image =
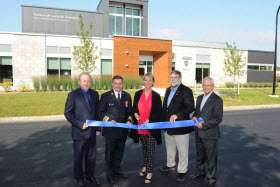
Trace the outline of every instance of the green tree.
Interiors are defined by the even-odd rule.
[[[223,69],[225,73],[225,75],[227,75],[234,78],[234,83],[236,83],[236,79],[238,80],[240,76],[243,76],[247,70],[243,69],[246,64],[245,60],[242,60],[243,51],[238,51],[234,42],[233,45],[231,45],[227,42],[226,41],[227,50],[225,47],[224,50],[226,57],[224,60],[224,67]]]
[[[89,30],[84,31],[84,25],[81,14],[80,13],[78,22],[80,25],[80,33],[76,31],[76,34],[79,38],[81,43],[82,44],[78,46],[74,46],[73,54],[73,58],[76,65],[73,69],[79,72],[88,72],[90,73],[96,69],[95,62],[98,58],[100,54],[96,54],[98,48],[94,43],[92,39],[92,31],[93,27],[92,23],[90,23],[89,28]]]
[[[239,82],[239,77],[244,75],[247,72],[245,71],[247,70],[243,69],[246,64],[245,60],[242,60],[243,51],[238,51],[234,42],[233,45],[230,45],[227,41],[226,44],[227,48],[224,48],[225,55],[226,57],[224,60],[224,67],[223,69],[225,73],[225,75],[229,75],[228,76],[233,78],[234,82],[234,91],[235,93],[236,78]],[[232,95],[234,100],[234,92]]]

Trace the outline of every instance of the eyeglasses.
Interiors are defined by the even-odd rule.
[[[177,79],[181,77],[179,77],[169,77],[169,79]]]
[[[203,87],[210,87],[214,85],[212,85],[203,85]]]

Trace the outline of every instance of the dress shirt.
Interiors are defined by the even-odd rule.
[[[170,90],[170,92],[167,103],[167,107],[168,107],[173,97],[176,92],[176,91],[181,84],[181,82],[180,82],[177,87],[175,87],[174,91],[172,87],[170,87],[171,92]]]
[[[86,91],[81,88],[85,101],[86,99],[86,92],[88,95],[89,102],[91,102],[91,96],[89,91]]]
[[[213,92],[213,91],[207,95],[204,94],[203,97],[200,107],[200,111],[201,111],[204,105],[210,96]]]
[[[118,99],[118,94],[120,94],[120,100],[122,96],[122,91],[118,92],[120,93],[117,92],[113,89],[116,99]]]

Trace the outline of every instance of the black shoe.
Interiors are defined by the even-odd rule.
[[[76,181],[78,187],[85,187],[85,184],[83,179],[79,180]]]
[[[204,179],[205,175],[197,173],[198,174],[192,175],[191,174],[190,179]]]
[[[171,171],[176,170],[176,165],[172,167],[164,166],[160,167],[160,171],[164,172],[168,172]]]
[[[214,187],[216,183],[216,181],[212,182],[208,182],[207,187]]]
[[[110,183],[111,187],[118,187],[117,182],[116,184],[115,180],[112,179],[107,181]]]
[[[127,174],[123,172],[115,172],[115,174],[114,172],[115,176],[122,178],[128,178]]]
[[[92,183],[96,185],[100,185],[101,184],[97,178],[93,177],[91,178],[86,178],[86,181],[90,183]]]
[[[186,177],[186,173],[179,173],[177,177],[177,181],[182,182],[184,181]]]

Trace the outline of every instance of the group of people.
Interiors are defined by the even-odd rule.
[[[182,84],[182,75],[180,71],[175,70],[171,72],[169,77],[170,87],[166,89],[163,104],[160,95],[152,89],[155,79],[152,73],[146,73],[143,78],[144,89],[139,90],[135,93],[133,103],[130,94],[122,90],[123,86],[123,78],[117,75],[113,77],[112,82],[113,89],[101,95],[100,102],[98,92],[90,89],[91,77],[88,73],[80,73],[79,78],[80,88],[69,93],[65,107],[65,117],[72,125],[72,136],[74,143],[74,178],[76,179],[78,186],[85,186],[85,181],[91,183],[100,184],[99,180],[94,176],[95,163],[96,157],[96,136],[100,135],[101,127],[89,127],[85,120],[90,120],[111,121],[115,123],[122,123],[142,125],[148,123],[170,121],[171,124],[177,121],[188,120],[192,119],[196,121],[195,127],[186,127],[162,129],[131,129],[116,127],[103,127],[102,134],[105,138],[105,151],[106,177],[111,186],[117,187],[116,177],[128,178],[121,168],[122,159],[124,154],[125,144],[127,136],[133,139],[135,143],[142,142],[143,164],[141,171],[139,168],[139,176],[144,177],[144,181],[147,185],[152,182],[155,152],[156,144],[162,144],[161,130],[164,131],[167,159],[166,165],[160,167],[160,172],[168,172],[177,169],[178,173],[177,181],[185,181],[188,165],[189,134],[195,130],[196,154],[196,164],[197,172],[189,177],[192,179],[204,179],[207,174],[208,186],[214,186],[216,182],[217,164],[217,144],[220,136],[219,125],[221,123],[223,115],[223,103],[221,98],[213,92],[214,86],[214,80],[210,77],[204,78],[202,85],[204,94],[198,97],[195,108],[192,90],[188,87]],[[177,167],[175,159],[177,149],[178,151],[178,165]],[[203,118],[203,124],[197,121],[198,118]],[[206,174],[205,165],[208,164],[208,170]],[[83,171],[83,161],[85,164],[85,171]]]

